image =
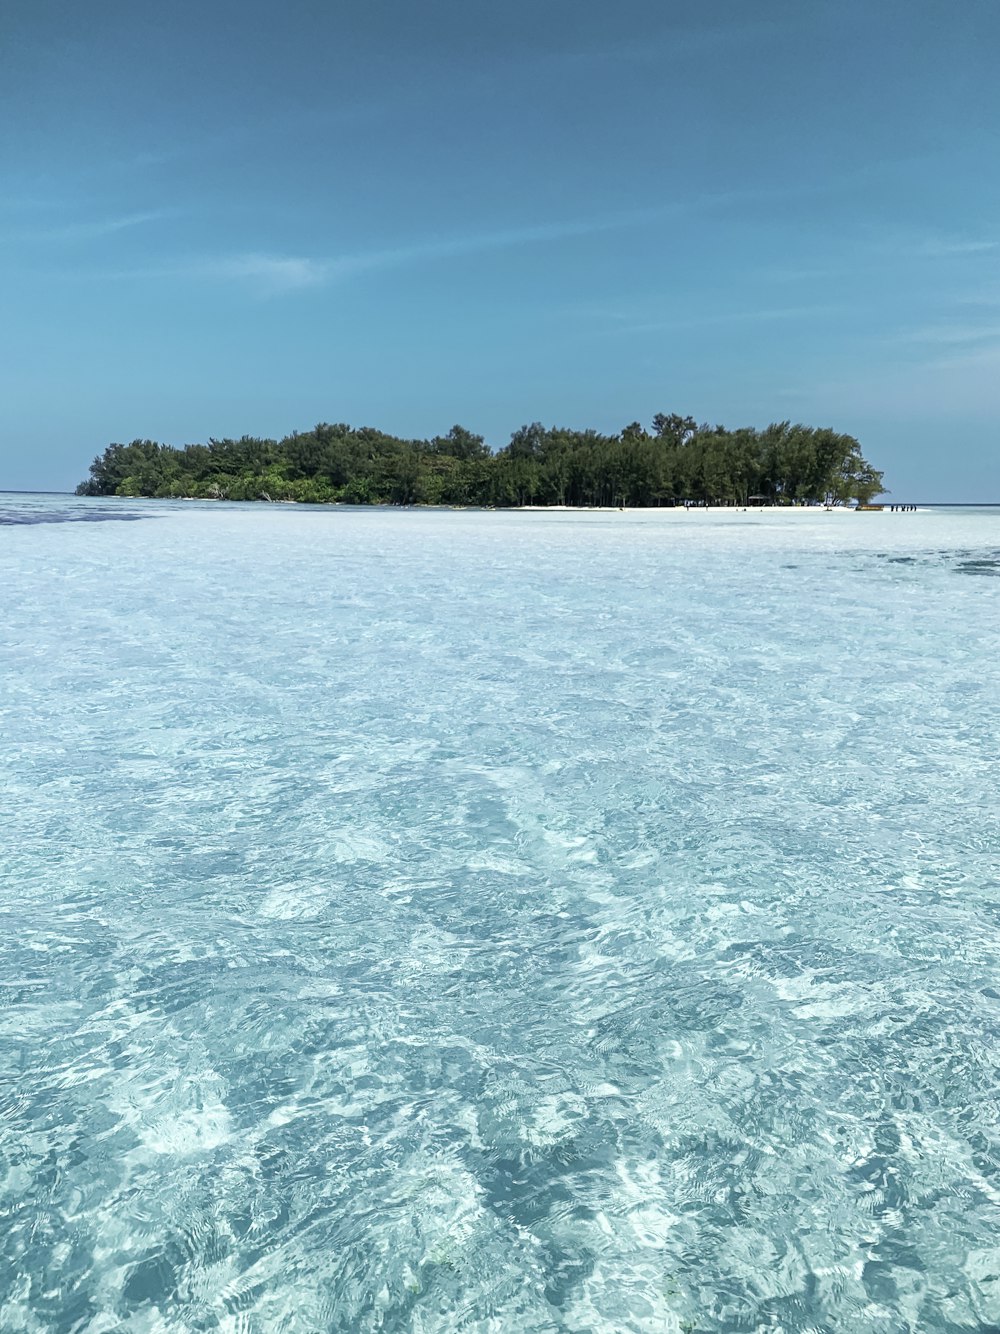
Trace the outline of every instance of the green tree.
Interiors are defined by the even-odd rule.
[[[78,487],[80,494],[167,497],[189,496],[232,500],[297,500],[305,503],[513,505],[536,504],[599,505],[665,505],[685,501],[746,505],[751,496],[764,495],[779,503],[874,498],[883,488],[882,474],[864,458],[858,440],[830,429],[776,421],[764,429],[699,426],[688,416],[657,414],[651,437],[638,421],[630,423],[618,436],[535,423],[518,428],[505,448],[493,453],[481,437],[458,425],[429,440],[402,439],[371,428],[321,422],[307,432],[294,431],[280,441],[259,437],[222,438],[175,448],[147,439],[112,444],[91,463],[89,477]]]

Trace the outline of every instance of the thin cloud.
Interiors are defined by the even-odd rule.
[[[328,262],[307,257],[249,253],[209,260],[186,270],[190,276],[226,280],[249,281],[269,290],[279,292],[300,290],[321,285],[329,279],[330,271]]]
[[[237,254],[188,258],[156,264],[111,270],[94,269],[60,276],[85,281],[110,282],[159,281],[231,282],[248,284],[265,294],[278,294],[320,286],[330,279],[330,265],[326,261],[305,256],[284,255],[252,252],[242,252]]]
[[[656,211],[651,211],[601,219],[567,221],[498,230],[346,255],[330,262],[331,276],[345,276],[355,273],[408,264],[426,259],[446,259],[536,244],[542,244],[611,231],[655,219]]]
[[[9,193],[0,198],[0,211],[7,212],[32,212],[49,210],[56,206],[51,197],[35,194],[24,194],[14,195]]]
[[[371,272],[407,266],[427,260],[441,260],[587,235],[623,224],[609,221],[573,221],[433,240],[404,246],[382,248],[330,257],[323,257],[250,252],[212,258],[183,266],[180,271],[192,276],[222,280],[248,281],[271,292],[289,292],[319,286]]]
[[[677,26],[663,29],[643,40],[624,40],[587,48],[573,48],[536,57],[535,62],[551,67],[553,63],[573,67],[604,67],[611,63],[661,64],[666,58],[691,57],[723,47],[772,40],[786,30],[785,25],[773,20],[761,19],[697,27]]]
[[[753,275],[767,281],[792,284],[801,282],[822,281],[842,278],[845,273],[859,272],[859,266],[848,267],[820,266],[812,267],[804,266],[798,267],[768,266],[757,270]]]
[[[156,210],[122,215],[116,217],[70,223],[63,226],[43,228],[21,233],[20,239],[30,241],[67,243],[97,240],[162,219],[167,215],[163,210]]]
[[[565,220],[420,242],[413,244],[345,255],[329,261],[329,276],[335,277],[433,259],[445,259],[536,244],[543,244],[640,227],[701,210],[724,207],[769,194],[765,191],[723,192],[698,196],[668,204],[586,219]]]
[[[880,272],[893,262],[907,264],[915,260],[936,260],[989,257],[1000,250],[1000,241],[984,238],[978,239],[956,236],[901,237],[897,236],[863,238],[852,246],[850,255],[831,263],[792,265],[770,265],[757,270],[757,276],[775,282],[789,283],[834,280]]]
[[[962,295],[958,300],[963,307],[980,308],[991,310],[1000,309],[1000,289],[988,287],[980,288]]]
[[[926,344],[945,346],[958,346],[1000,339],[1000,325],[984,325],[947,323],[936,325],[931,325],[903,332],[896,341],[907,343]]]
[[[955,370],[963,368],[986,367],[1000,367],[1000,340],[995,331],[990,341],[980,343],[950,355],[932,359],[925,363],[926,369],[941,370]],[[994,401],[998,398],[994,392]]]
[[[266,251],[243,251],[228,254],[189,257],[141,268],[78,275],[107,281],[167,278],[190,278],[208,281],[232,281],[249,283],[268,295],[319,287],[373,272],[527,246],[545,244],[642,227],[697,212],[737,206],[749,200],[775,198],[775,190],[757,189],[706,194],[659,205],[598,217],[564,220],[419,241],[414,243],[334,255],[305,255]]]
[[[169,143],[153,143],[134,152],[103,157],[90,155],[71,169],[40,169],[20,174],[20,188],[27,194],[40,196],[29,200],[32,207],[58,207],[58,202],[50,194],[80,187],[87,188],[108,178],[127,176],[131,182],[136,176],[178,163],[202,161],[248,147],[258,150],[263,136],[301,135],[304,130],[328,131],[376,121],[393,114],[393,102],[381,93],[378,100],[355,101],[349,107],[313,109],[292,107],[281,113],[270,108],[257,119],[242,118],[240,123],[215,132],[206,130],[196,136]],[[0,209],[10,207],[8,198],[0,201]],[[411,99],[407,98],[406,107],[412,111]]]
[[[701,208],[725,206],[742,199],[737,192],[699,197],[692,200],[589,219],[573,219],[428,240],[405,245],[327,256],[250,251],[224,255],[197,257],[149,267],[91,275],[107,280],[122,279],[189,278],[250,283],[268,294],[299,291],[377,271],[533,245],[541,245],[646,225]]]
[[[500,231],[351,253],[330,257],[249,252],[213,257],[118,275],[124,277],[189,277],[208,280],[247,282],[268,293],[292,292],[319,287],[367,273],[406,266],[423,261],[454,258],[535,243],[544,243],[605,230],[613,224],[569,222]]]
[[[989,239],[978,239],[962,237],[938,237],[927,237],[907,247],[909,254],[929,258],[941,258],[971,256],[992,252],[1000,248],[1000,241]]]
[[[714,315],[623,325],[613,331],[624,334],[680,331],[702,328],[721,327],[746,323],[761,323],[819,317],[843,313],[846,308],[827,304],[821,305],[813,304],[793,307],[767,308],[719,313]]]

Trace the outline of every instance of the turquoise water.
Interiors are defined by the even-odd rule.
[[[1000,512],[840,514],[493,514],[362,511],[36,499],[0,496],[0,845],[0,1330],[108,1334],[364,1331],[990,1331],[1000,1328],[998,741],[1000,724]]]

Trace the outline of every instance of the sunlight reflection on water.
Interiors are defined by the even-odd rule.
[[[999,591],[980,574],[1000,560],[1000,515],[546,515],[313,511],[128,503],[139,523],[42,523],[3,530],[3,963],[0,967],[4,1245],[0,1328],[30,1331],[480,1331],[989,1330],[1000,1325],[997,1057]],[[47,501],[96,515],[107,502]]]

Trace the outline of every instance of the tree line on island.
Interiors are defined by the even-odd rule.
[[[649,431],[636,421],[615,434],[530,424],[514,432],[508,445],[494,452],[480,436],[460,426],[429,440],[400,439],[373,428],[325,424],[275,440],[246,436],[172,448],[147,439],[111,445],[91,464],[89,478],[76,489],[80,495],[319,503],[512,507],[527,505],[616,506],[730,505],[869,502],[883,490],[881,473],[864,460],[858,440],[830,429],[780,422],[763,429],[711,426],[677,414],[657,414]]]

